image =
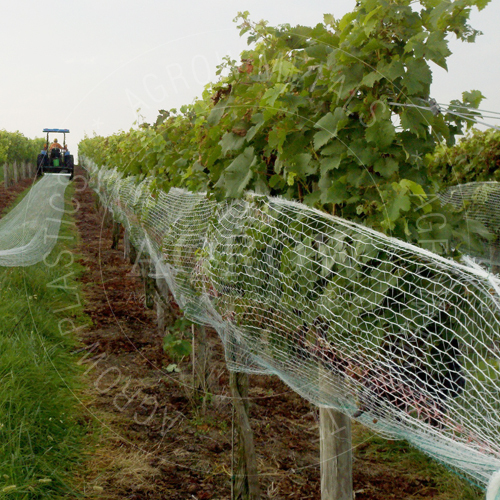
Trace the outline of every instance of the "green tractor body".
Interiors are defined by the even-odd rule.
[[[65,139],[66,134],[70,132],[68,129],[49,129],[47,128],[42,131],[47,134],[46,143],[44,148],[37,157],[37,175],[52,174],[58,174],[69,175],[71,180],[74,177],[74,158],[67,148]],[[63,144],[61,147],[56,138],[51,144],[49,141],[49,137],[51,133],[63,134]]]

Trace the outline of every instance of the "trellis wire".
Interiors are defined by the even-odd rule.
[[[421,101],[425,103],[422,106],[414,103],[403,103],[389,102],[390,105],[400,107],[408,107],[430,111],[434,114],[437,114],[443,111],[447,113],[458,117],[468,121],[472,121],[477,124],[486,126],[488,128],[500,130],[500,128],[496,125],[491,124],[478,119],[479,118],[483,118],[483,112],[494,114],[499,114],[493,111],[487,111],[448,104],[437,103],[433,98],[428,101]],[[466,110],[466,112],[458,112],[454,109],[450,109],[453,108],[462,108]],[[497,119],[497,116],[484,116],[484,118]],[[475,113],[476,110],[479,113]]]
[[[356,224],[290,201],[248,194],[244,199],[216,202],[202,193],[192,193],[178,189],[151,194],[149,179],[140,183],[113,170],[98,166],[82,158],[101,201],[127,230],[133,245],[149,253],[155,267],[155,276],[164,278],[187,317],[201,324],[215,327],[223,342],[229,370],[277,375],[297,392],[316,405],[336,408],[387,438],[404,439],[446,465],[461,472],[483,487],[500,467],[500,376],[500,281],[490,273],[473,263],[461,264]],[[495,498],[498,488],[492,481],[488,498]]]

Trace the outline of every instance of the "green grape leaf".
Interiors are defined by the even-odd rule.
[[[222,153],[224,155],[231,151],[235,151],[241,148],[246,140],[244,136],[237,135],[232,132],[226,132],[223,136],[219,144],[220,144]]]
[[[372,71],[363,77],[362,82],[361,80],[361,85],[366,86],[371,88],[377,82],[385,76],[380,72],[376,71]]]
[[[276,101],[280,96],[286,92],[288,88],[288,84],[280,83],[276,83],[273,87],[269,88],[264,94],[260,102],[260,107],[273,107]]]
[[[336,156],[332,157],[327,157],[323,158],[320,162],[320,167],[321,173],[322,175],[328,171],[337,169],[340,165],[342,158],[341,156]]]
[[[407,63],[407,72],[403,78],[403,83],[407,90],[408,95],[424,94],[428,95],[432,78],[432,74],[428,65],[424,59],[410,59]]]
[[[315,150],[318,150],[337,134],[339,130],[343,128],[348,122],[348,120],[342,107],[337,107],[333,113],[329,112],[319,120],[318,120],[314,126],[317,129],[321,130],[314,135],[314,146]]]
[[[395,127],[390,120],[378,120],[367,128],[365,136],[367,141],[372,143],[379,149],[384,149],[391,144],[394,140],[396,133]]]
[[[462,97],[464,102],[471,105],[473,108],[477,108],[485,97],[480,91],[476,90],[471,90],[473,91],[467,91],[462,93]]]
[[[411,202],[410,197],[402,192],[397,192],[391,201],[385,204],[384,211],[390,221],[396,221],[400,216],[401,211],[407,212],[411,207]]]
[[[255,159],[254,151],[254,147],[247,147],[244,152],[237,156],[225,170],[224,180],[226,191],[226,196],[230,198],[236,198],[242,195],[244,190],[248,184],[253,175],[251,168],[250,168]]]
[[[402,63],[399,59],[395,58],[389,64],[384,60],[380,61],[377,66],[377,71],[386,79],[391,82],[405,75],[405,69]]]
[[[374,171],[382,175],[385,179],[390,177],[399,170],[399,166],[397,161],[390,157],[384,157],[376,161],[374,165]]]
[[[425,137],[429,126],[433,123],[433,119],[434,117],[431,111],[411,107],[403,108],[401,115],[401,124],[403,128],[415,134],[419,137]]]
[[[349,198],[349,194],[344,183],[340,182],[335,182],[325,191],[322,192],[321,201],[324,203],[329,203],[338,204],[343,203]]]
[[[311,161],[312,155],[308,153],[303,153],[294,156],[287,160],[286,168],[288,172],[292,172],[300,176],[304,176],[315,173],[317,169],[317,164]]]
[[[446,70],[447,70],[446,58],[452,54],[448,47],[448,43],[443,32],[437,32],[432,32],[429,36],[426,43],[425,50],[425,54],[427,58],[431,60],[439,66]]]

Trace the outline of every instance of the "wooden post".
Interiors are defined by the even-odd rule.
[[[491,270],[492,274],[500,274],[500,236],[496,236],[495,240],[490,244],[490,262]]]
[[[17,184],[19,181],[19,171],[17,162],[15,161],[13,164],[13,180],[14,184]]]
[[[165,333],[165,328],[174,324],[177,318],[178,311],[173,306],[173,297],[170,292],[167,282],[164,278],[159,277],[154,280],[154,284],[156,292],[156,296],[161,300],[156,304],[161,307],[161,311],[158,312],[158,320],[159,333]]]
[[[352,471],[352,451],[351,428],[351,421],[349,417],[338,411],[330,408],[320,407],[320,452],[321,474],[321,500],[353,500]]]
[[[99,196],[94,196],[95,209],[98,215],[101,220],[104,218],[105,214],[105,212],[104,205],[102,204]],[[103,224],[105,223],[103,222],[102,222]]]
[[[135,246],[131,244],[129,237],[128,240],[128,256],[130,264],[131,264],[135,267],[139,255]]]
[[[167,324],[167,308],[162,297],[157,293],[155,298],[157,315],[157,327],[159,335],[164,335]]]
[[[140,259],[138,263],[142,279],[144,284],[145,302],[145,307],[149,309],[153,309],[155,304],[155,279],[149,276],[150,271],[151,267],[149,258],[143,258],[145,259]]]
[[[155,308],[154,307],[154,300],[155,294],[154,279],[148,275],[148,276],[145,277],[145,304],[146,308],[151,309]]]
[[[119,239],[120,238],[121,226],[118,222],[114,221],[113,220],[112,229],[112,242],[111,249],[118,249]]]
[[[102,221],[103,227],[108,228],[112,226],[113,222],[113,217],[111,212],[108,208],[103,205],[101,205],[100,212],[103,222]]]
[[[158,329],[158,332],[163,335],[165,332],[166,327],[173,325],[176,318],[176,312],[172,306],[172,298],[166,280],[163,278],[155,278],[154,283],[156,292],[155,296],[156,300]]]
[[[124,255],[124,259],[126,260],[130,258],[131,246],[129,235],[129,230],[125,229],[123,237]]]
[[[249,380],[248,374],[237,372],[230,372],[230,384],[233,404],[235,409],[238,438],[238,446],[236,458],[236,464],[234,476],[234,495],[232,500],[260,500],[260,490],[258,478],[257,462],[252,430],[250,425],[249,414],[249,402],[248,398]]]
[[[10,183],[9,168],[7,163],[4,163],[3,167],[4,177],[4,187],[7,188],[8,188]]]
[[[205,410],[206,402],[206,393],[210,392],[209,378],[210,352],[208,347],[206,330],[205,326],[199,325],[193,325],[193,350],[192,354],[193,376],[193,390],[195,394],[202,397],[203,405],[203,411]]]

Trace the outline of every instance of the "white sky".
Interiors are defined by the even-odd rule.
[[[207,82],[215,80],[215,68],[225,54],[237,59],[239,54],[246,46],[245,40],[239,38],[236,26],[232,21],[238,11],[249,10],[252,20],[266,19],[273,25],[283,23],[313,25],[322,21],[323,13],[332,13],[337,19],[354,7],[355,0],[305,1],[293,0],[187,0],[183,3],[168,0],[19,0],[8,2],[2,0],[0,12],[0,69],[0,129],[19,130],[29,137],[41,136],[43,127],[65,127],[71,130],[68,142],[76,155],[76,145],[85,133],[105,135],[130,128],[137,117],[137,107],[148,122],[155,121],[158,109],[168,109],[190,103],[199,95]],[[481,106],[486,109],[500,112],[500,96],[498,90],[500,79],[500,0],[493,0],[492,4],[479,13],[474,9],[471,24],[484,33],[474,45],[452,41],[448,73],[435,66],[432,94],[440,103],[460,97],[463,90],[479,89],[487,98]]]

